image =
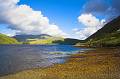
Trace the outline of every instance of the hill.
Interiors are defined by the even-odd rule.
[[[59,44],[54,42],[55,41],[59,41],[57,40],[64,41],[64,38],[56,37],[45,37],[47,38],[39,39],[27,39],[29,40],[25,43],[28,44],[48,44],[46,45],[51,44]]]
[[[102,28],[92,35],[85,40],[87,40],[99,38],[103,37],[108,34],[115,32],[120,29],[120,16],[116,18],[115,19],[108,23]]]
[[[0,44],[19,44],[19,42],[15,39],[10,37],[3,34],[0,34]]]
[[[87,41],[87,44],[91,46],[100,47],[108,46],[106,47],[111,46],[120,46],[120,16],[118,17],[105,25],[105,26],[89,37],[84,41]]]
[[[52,42],[55,43],[62,45],[74,45],[79,42],[83,42],[81,40],[69,38],[65,38],[64,40],[56,40]]]
[[[21,42],[25,42],[29,40],[36,39],[45,39],[51,37],[53,36],[51,36],[46,34],[36,35],[27,35],[21,34],[23,35],[17,35],[12,38],[14,38]]]
[[[23,42],[23,44],[53,44],[66,45],[73,45],[79,42],[80,40],[68,38],[56,37],[51,36],[46,34],[43,34],[39,35],[18,35],[14,36],[14,38],[21,42]]]

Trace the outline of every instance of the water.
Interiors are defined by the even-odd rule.
[[[27,69],[43,67],[47,67],[52,65],[56,63],[63,63],[68,59],[71,54],[79,53],[77,52],[88,50],[83,48],[78,48],[68,45],[0,45],[0,75],[4,75],[19,72],[17,71],[21,71]]]

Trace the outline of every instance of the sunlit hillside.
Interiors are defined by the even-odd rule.
[[[15,39],[7,36],[3,34],[0,34],[0,44],[19,44],[19,42]]]

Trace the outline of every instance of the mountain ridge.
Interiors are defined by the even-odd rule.
[[[92,35],[85,40],[83,41],[87,42],[84,44],[89,46],[96,47],[113,47],[120,46],[120,16],[118,16],[118,17],[109,22],[105,25],[104,26],[104,27],[100,29]]]
[[[86,39],[84,40],[88,40],[93,39],[97,37],[100,37],[107,34],[112,33],[120,29],[120,16],[119,16],[116,18],[104,25],[104,27],[100,29],[96,32],[90,36]]]

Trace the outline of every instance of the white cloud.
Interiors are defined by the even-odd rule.
[[[18,0],[0,0],[0,8],[1,14],[0,12],[0,17],[3,17],[1,18],[0,19],[0,23],[8,24],[10,29],[17,30],[17,33],[22,34],[48,34],[54,36],[66,36],[67,34],[62,31],[58,26],[54,24],[50,24],[49,19],[42,14],[41,11],[37,11],[33,10],[30,6],[26,5],[18,5],[16,4],[20,1]]]
[[[83,14],[78,17],[78,21],[85,26],[85,28],[78,30],[76,29],[74,30],[75,34],[79,35],[79,39],[85,39],[94,33],[99,29],[102,28],[105,23],[105,20],[104,19],[100,20],[91,14]]]
[[[100,26],[103,22],[103,20],[101,20],[101,21],[91,14],[83,14],[78,17],[78,21],[88,27],[95,27]]]

